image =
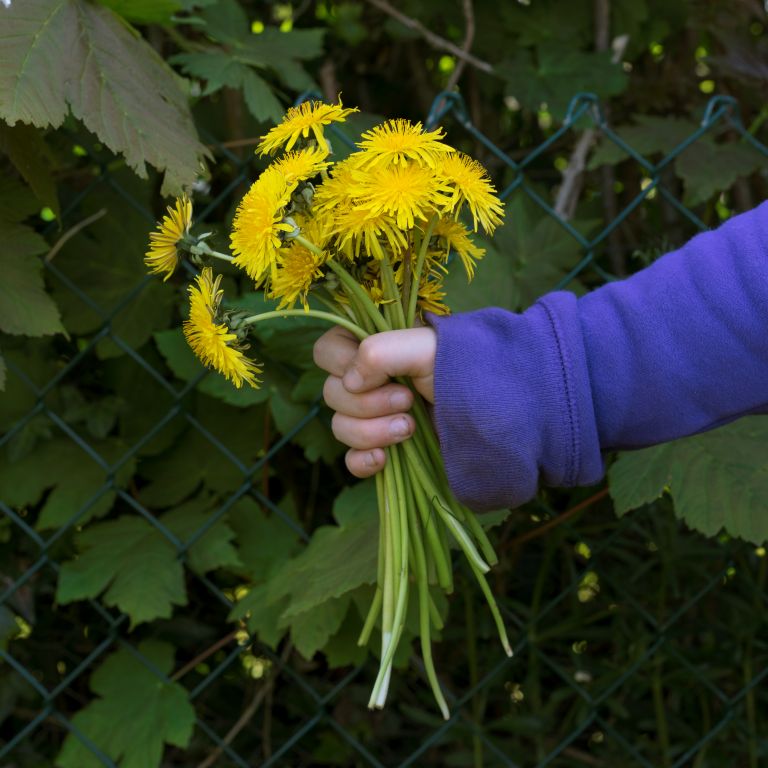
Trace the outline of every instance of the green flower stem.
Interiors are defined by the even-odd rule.
[[[382,608],[385,573],[386,546],[385,533],[386,520],[385,497],[386,490],[383,471],[375,474],[377,497],[377,504],[379,515],[379,542],[377,562],[377,588],[357,643],[360,646],[366,646],[368,642],[377,618]]]
[[[489,565],[485,562],[477,550],[469,535],[461,523],[450,511],[443,497],[424,468],[416,450],[409,442],[405,441],[402,445],[409,465],[414,469],[414,477],[421,485],[428,498],[432,500],[433,506],[460,547],[472,564],[484,573],[491,569]]]
[[[352,321],[340,315],[319,310],[307,309],[309,310],[279,310],[271,311],[248,317],[242,321],[242,325],[249,325],[275,318],[296,317],[312,317],[328,321],[335,324],[345,327],[361,340],[368,337],[369,334]]]
[[[359,637],[357,641],[357,645],[362,647],[367,645],[370,639],[371,634],[377,618],[382,607],[383,595],[383,591],[381,587],[377,585],[368,613]]]
[[[453,583],[450,559],[443,546],[431,505],[416,476],[416,470],[406,458],[406,468],[410,474],[413,493],[432,556],[436,572],[438,583],[449,594],[453,588]]]
[[[412,550],[418,590],[420,640],[423,659],[428,680],[434,696],[444,718],[447,720],[451,717],[438,680],[432,656],[430,620],[432,604],[429,588],[424,550],[424,545],[421,534],[421,525],[418,514],[413,505],[409,505],[408,514],[409,529],[413,545]],[[404,477],[408,486],[408,473]]]
[[[394,316],[393,327],[406,328],[406,319],[402,303],[402,299],[395,278],[391,263],[386,253],[381,261],[381,272],[383,279],[385,297],[392,302],[386,306],[392,307],[392,313]]]
[[[411,279],[409,302],[406,318],[408,327],[414,326],[420,282],[424,264],[426,259],[426,255],[431,237],[438,220],[438,216],[434,215],[430,219],[419,251],[417,263]]]
[[[348,295],[354,295],[364,308],[367,314],[373,321],[379,331],[391,330],[373,302],[364,290],[339,262],[332,258],[325,262],[339,278],[347,291]],[[318,256],[324,252],[319,247],[307,240],[302,235],[297,235],[293,239]]]
[[[394,511],[390,505],[391,520],[397,520],[397,538],[391,537],[399,571],[397,575],[397,597],[392,625],[392,632],[387,649],[381,661],[380,667],[368,707],[384,708],[395,652],[399,642],[404,624],[408,593],[408,567],[407,563],[409,542],[408,531],[407,506],[400,462],[399,448],[396,444],[388,449],[389,461],[392,465],[392,472],[395,488]]]

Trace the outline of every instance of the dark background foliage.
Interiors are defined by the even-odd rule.
[[[505,658],[470,578],[460,571],[435,654],[454,715],[446,725],[438,718],[411,642],[404,644],[386,710],[372,714],[365,708],[377,658],[354,644],[375,579],[376,526],[370,486],[347,476],[319,397],[323,378],[311,365],[311,346],[321,327],[306,321],[260,329],[257,347],[268,377],[261,391],[237,391],[196,364],[179,334],[189,268],[165,284],[146,276],[142,260],[149,233],[172,193],[192,189],[196,222],[224,247],[234,206],[264,163],[252,154],[258,139],[295,99],[312,93],[362,109],[333,140],[337,152],[383,116],[440,120],[451,142],[484,162],[507,200],[507,217],[469,289],[458,273],[449,277],[449,303],[458,311],[492,304],[520,310],[554,287],[583,292],[635,271],[696,233],[758,204],[766,195],[766,11],[757,0],[727,2],[683,0],[453,0],[249,2],[232,0],[14,0],[0,10],[0,515],[0,759],[2,766],[395,766],[758,766],[768,760],[766,676],[766,430],[760,417],[659,448],[609,458],[609,485],[572,491],[546,489],[526,507],[486,518],[502,561],[491,575],[518,655]],[[233,273],[225,285],[235,303],[262,306]]]

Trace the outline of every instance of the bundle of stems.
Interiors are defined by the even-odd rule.
[[[249,332],[256,323],[291,316],[314,317],[346,327],[361,341],[373,333],[414,327],[426,310],[445,314],[441,279],[451,252],[457,253],[470,278],[483,250],[475,245],[458,215],[466,208],[488,233],[501,221],[502,209],[482,166],[441,142],[442,131],[427,133],[403,120],[390,121],[362,135],[361,149],[335,165],[322,128],[331,122],[341,122],[352,110],[316,102],[289,110],[284,121],[267,133],[259,147],[263,154],[299,146],[266,168],[240,203],[231,234],[232,255],[212,250],[204,235],[191,235],[192,209],[186,197],[179,200],[154,234],[145,260],[152,271],[170,277],[184,252],[201,266],[215,257],[244,270],[269,297],[281,300],[278,309],[256,315],[225,311],[219,277],[206,265],[190,289],[190,313],[183,332],[200,359],[238,385],[258,386],[259,366],[247,356]],[[375,626],[381,630],[381,659],[368,707],[382,708],[386,701],[395,654],[403,635],[412,582],[416,584],[421,648],[429,684],[444,718],[450,717],[433,662],[431,632],[443,628],[432,590],[453,591],[451,544],[462,551],[488,603],[506,653],[512,654],[500,612],[484,575],[498,559],[476,515],[456,500],[449,488],[437,439],[425,401],[415,392],[413,412],[417,427],[412,437],[387,449],[387,462],[376,478],[380,527],[376,591],[358,641],[367,646]],[[309,307],[309,292],[326,310]]]

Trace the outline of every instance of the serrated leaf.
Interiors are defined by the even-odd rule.
[[[323,604],[303,613],[291,617],[289,622],[291,638],[297,650],[307,659],[311,659],[317,651],[323,648],[329,640],[340,628],[350,604],[350,596],[326,600]]]
[[[695,121],[672,117],[661,117],[653,115],[635,115],[632,124],[615,128],[616,135],[645,159],[659,153],[667,154],[695,132],[699,127]],[[591,171],[605,164],[614,164],[631,158],[625,151],[607,137],[603,137],[591,156],[587,166]]]
[[[132,23],[147,24],[160,24],[169,23],[173,15],[182,9],[182,4],[180,0],[97,0],[100,4],[110,9]]]
[[[165,744],[183,748],[190,743],[195,720],[195,711],[183,686],[157,676],[158,671],[167,677],[173,672],[174,650],[170,644],[148,639],[138,646],[138,653],[149,662],[144,663],[128,649],[123,648],[114,653],[92,674],[90,688],[98,697],[73,717],[73,725],[104,753],[123,768],[157,768],[161,763]],[[102,761],[70,731],[54,764],[59,768],[100,768]]]
[[[675,167],[685,184],[685,203],[690,207],[708,200],[718,192],[729,189],[738,178],[746,176],[758,170],[768,168],[768,158],[750,145],[737,143],[717,144],[706,138],[702,138],[683,152],[675,161]],[[712,173],[712,168],[718,168],[718,173]]]
[[[51,155],[39,130],[29,125],[19,124],[12,126],[0,123],[0,150],[5,152],[20,174],[27,182],[39,201],[52,209],[56,217],[60,219],[60,209],[57,190],[51,172]]]
[[[53,294],[61,308],[64,326],[72,333],[84,335],[98,331],[104,325],[104,315],[111,316],[110,329],[131,347],[138,348],[147,341],[156,329],[168,327],[175,297],[161,282],[147,278],[141,255],[147,247],[143,232],[145,225],[137,216],[105,193],[99,198],[107,212],[85,232],[69,241],[56,256],[56,267],[98,305],[100,312],[96,313],[79,297],[68,288],[57,283],[53,287]],[[98,344],[96,349],[98,357],[105,359],[125,354],[123,349],[108,338]]]
[[[67,439],[61,438],[38,445],[34,451],[23,455],[17,462],[5,461],[0,464],[0,497],[9,505],[19,508],[36,505],[48,489],[52,489],[46,497],[36,523],[36,529],[41,530],[61,527],[76,517],[79,525],[107,513],[113,505],[117,493],[107,485],[107,471],[84,451]],[[121,458],[128,446],[114,440],[93,443],[93,448],[109,465]],[[132,458],[121,465],[114,478],[114,485],[119,488],[126,485],[134,471],[135,463]]]
[[[192,570],[200,574],[223,567],[231,567],[236,568],[242,565],[233,543],[235,531],[229,526],[226,514],[208,528],[191,546],[187,553],[187,563]],[[161,517],[161,522],[184,544],[190,541],[209,524],[210,520],[216,513],[216,507],[207,497],[199,497],[174,509]]]
[[[282,119],[284,108],[274,95],[268,83],[251,69],[244,68],[241,75],[241,83],[246,104],[252,115],[261,122],[270,121],[277,123]]]
[[[368,651],[366,647],[358,645],[357,641],[361,631],[363,619],[351,603],[344,618],[334,635],[321,646],[330,668],[335,668],[362,664],[367,657]]]
[[[15,223],[21,222],[39,209],[39,204],[29,186],[25,185],[9,174],[2,174],[0,178],[0,222]]]
[[[558,120],[564,118],[571,98],[578,92],[592,92],[603,98],[616,95],[623,91],[627,83],[627,77],[619,65],[612,62],[610,52],[587,53],[571,48],[564,48],[561,43],[554,41],[540,44],[535,50],[535,55],[525,49],[519,50],[514,58],[499,65],[495,71],[507,82],[507,93],[531,110],[538,110],[542,103],[546,103],[548,111]]]
[[[80,553],[76,559],[63,563],[60,570],[56,600],[64,604],[101,595],[105,605],[116,607],[130,617],[132,626],[158,618],[170,618],[174,605],[186,605],[187,601],[182,564],[173,545],[150,523],[138,516],[124,516],[115,520],[90,526],[75,539]]]
[[[11,334],[31,336],[41,336],[64,331],[57,306],[45,291],[42,273],[42,263],[34,254],[47,250],[47,245],[43,239],[30,229],[21,225],[8,224],[0,220],[0,238],[4,244],[0,252],[0,273],[3,277],[0,281],[0,330]]]
[[[284,619],[296,616],[325,603],[332,598],[339,597],[363,584],[375,583],[378,551],[378,514],[344,526],[323,526],[316,530],[305,550],[280,571],[280,578],[274,580],[270,595],[270,601],[290,595],[290,604],[283,614]]]
[[[255,501],[246,497],[235,504],[229,516],[230,525],[235,533],[237,548],[242,566],[242,570],[258,582],[266,580],[273,569],[290,559],[300,551],[299,539],[295,530],[284,520],[273,512],[268,516]]]
[[[199,171],[201,160],[210,153],[198,140],[186,100],[168,67],[151,47],[111,10],[80,0],[25,0],[4,10],[0,38],[0,117],[12,125],[19,121],[42,127],[61,125],[69,110],[111,150],[123,154],[128,165],[140,176],[146,177],[146,162],[165,172],[164,191],[169,194],[191,184]]]
[[[378,515],[378,506],[376,484],[371,478],[357,483],[352,486],[345,487],[337,497],[333,506],[333,515],[338,524],[343,526],[374,518]]]
[[[676,515],[692,528],[712,537],[722,530],[756,544],[764,544],[768,539],[768,465],[765,458],[768,441],[768,420],[762,417],[750,417],[706,433],[678,440],[664,445],[622,454],[609,471],[611,493],[618,515],[653,500],[668,488],[673,499]]]

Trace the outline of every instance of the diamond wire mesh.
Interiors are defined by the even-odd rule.
[[[768,704],[759,687],[768,672],[768,651],[757,630],[765,618],[765,563],[739,543],[698,541],[693,555],[681,545],[683,536],[660,524],[652,512],[615,521],[600,492],[566,514],[570,519],[524,548],[525,535],[505,549],[509,564],[495,589],[516,642],[514,659],[506,659],[490,642],[482,671],[475,648],[466,678],[454,687],[445,681],[452,717],[445,724],[408,706],[390,725],[378,718],[389,738],[377,738],[368,714],[349,715],[349,706],[364,710],[363,692],[370,683],[370,664],[333,674],[282,657],[267,647],[224,635],[209,671],[187,689],[196,711],[197,755],[215,748],[219,765],[472,765],[533,767],[582,765],[755,766],[768,755],[766,740],[757,725]],[[26,513],[0,500],[8,540],[28,553],[22,573],[4,575],[0,608],[23,617],[28,594],[48,571],[58,574],[57,546],[109,494],[159,530],[184,563],[191,549],[240,499],[249,497],[268,508],[306,542],[310,535],[258,488],[256,477],[311,420],[326,418],[317,402],[254,463],[245,462],[188,409],[188,397],[206,376],[202,374],[179,387],[114,329],[116,317],[148,288],[150,277],[137,281],[113,307],[102,307],[53,262],[46,264],[50,276],[100,316],[100,327],[48,381],[42,383],[17,363],[8,369],[28,390],[35,404],[0,438],[0,450],[43,417],[93,460],[103,473],[103,485],[52,535],[45,537],[25,520]],[[576,94],[561,128],[517,163],[471,123],[459,94],[443,93],[436,98],[425,127],[451,120],[491,154],[510,176],[501,197],[521,192],[576,240],[582,256],[551,289],[563,288],[590,271],[596,282],[613,279],[600,261],[600,246],[654,193],[699,231],[706,226],[664,183],[662,172],[693,143],[724,125],[766,157],[768,149],[745,130],[733,98],[712,98],[699,128],[655,164],[640,155],[609,127],[593,94]],[[128,617],[96,600],[88,600],[88,611],[89,649],[82,659],[75,653],[55,686],[40,671],[40,661],[24,653],[23,638],[0,648],[0,658],[28,688],[26,722],[10,733],[1,730],[0,758],[5,766],[38,764],[24,745],[43,740],[52,729],[73,733],[90,751],[97,764],[115,764],[71,722],[71,714],[83,705],[82,678],[117,647],[128,650],[160,680],[170,679],[139,651],[127,630]],[[183,541],[117,481],[118,473],[178,419],[235,468],[241,482],[190,537]],[[646,172],[649,181],[611,222],[590,239],[559,215],[525,175],[564,138],[588,123]],[[154,420],[117,459],[107,459],[49,403],[70,375],[93,363],[97,346],[108,339],[169,398]],[[228,738],[206,699],[217,686],[234,692],[244,679],[233,673],[240,656],[251,646],[272,663],[281,695],[299,702],[285,714],[274,749],[262,750],[259,739]],[[141,214],[151,227],[153,214],[105,166],[101,175],[72,200],[64,219],[85,200],[108,188]],[[197,219],[203,221],[249,179],[246,162],[223,147],[218,147],[236,172]],[[187,570],[220,618],[221,634],[232,596],[209,576]],[[489,630],[466,599],[467,641],[474,648],[476,634],[484,644]],[[556,497],[549,493],[538,500],[534,520],[554,520],[562,510]],[[163,764],[190,765],[199,761],[170,748]],[[500,700],[505,701],[506,715],[485,720],[484,712]],[[611,625],[615,647],[605,647],[597,628]],[[44,623],[53,626],[62,609],[50,604]],[[750,614],[756,619],[751,627],[734,624]],[[405,692],[396,684],[391,709]],[[577,553],[556,564],[556,553]],[[467,758],[456,745],[470,745]]]

